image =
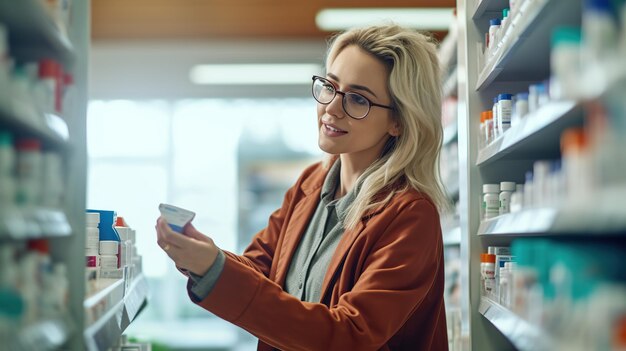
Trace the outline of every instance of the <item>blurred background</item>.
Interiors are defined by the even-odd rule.
[[[239,253],[243,251],[254,234],[265,226],[269,214],[280,206],[284,192],[293,182],[304,167],[323,158],[317,144],[315,101],[310,97],[310,75],[324,73],[323,62],[329,36],[341,29],[386,18],[431,32],[439,41],[445,37],[452,21],[454,0],[329,1],[161,0],[91,0],[91,37],[88,118],[87,122],[88,164],[87,208],[116,209],[137,232],[137,243],[150,289],[149,306],[126,331],[127,335],[175,350],[256,350],[255,338],[192,304],[185,293],[185,280],[156,245],[154,227],[160,201],[191,209],[197,213],[194,223],[199,230],[213,237],[221,248]],[[398,13],[409,18],[407,23]],[[351,11],[373,10],[368,13]]]

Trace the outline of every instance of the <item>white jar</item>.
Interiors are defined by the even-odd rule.
[[[499,200],[499,196],[500,188],[499,184],[483,184],[483,208],[484,218],[486,219],[495,217],[499,215],[499,206],[500,208]]]
[[[512,194],[516,191],[516,183],[512,182],[500,182],[500,189],[501,191],[499,195],[499,215],[510,213],[510,206],[511,198]]]
[[[498,97],[497,109],[498,119],[498,130],[499,134],[502,134],[511,127],[512,105],[512,94],[504,94],[499,94]]]
[[[493,292],[495,288],[495,255],[489,254],[481,254],[481,262],[480,266],[481,280],[481,290],[483,296],[490,296]]]

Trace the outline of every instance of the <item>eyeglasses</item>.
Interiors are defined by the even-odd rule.
[[[324,105],[330,104],[336,96],[338,94],[342,95],[342,106],[347,115],[355,119],[363,119],[368,115],[372,106],[376,106],[388,109],[393,110],[393,107],[374,103],[367,98],[360,94],[352,92],[344,92],[337,90],[335,86],[327,79],[317,76],[312,76],[312,94],[316,101]]]

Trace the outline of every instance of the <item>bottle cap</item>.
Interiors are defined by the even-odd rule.
[[[495,263],[495,255],[486,253],[482,253],[480,257],[481,259],[481,263]]]
[[[57,79],[60,75],[61,70],[60,66],[56,61],[49,59],[44,59],[39,62],[39,69],[38,73],[40,78],[52,78]]]
[[[556,27],[552,32],[551,38],[551,42],[552,48],[560,44],[573,44],[580,45],[581,41],[581,29],[578,27]]]
[[[561,149],[562,155],[572,151],[578,151],[586,148],[587,144],[587,138],[583,128],[569,128],[564,131],[561,136]]]
[[[120,216],[117,216],[115,224],[116,227],[129,227],[127,223],[125,222],[124,217]]]
[[[515,182],[511,182],[505,181],[500,183],[500,187],[501,191],[515,191],[516,189],[516,184]]]
[[[509,8],[506,8],[502,10],[502,14],[503,18],[507,18],[509,15],[509,10],[510,12]]]
[[[5,131],[0,131],[0,146],[7,145],[12,145],[12,136],[9,132]]]
[[[483,184],[483,193],[498,193],[500,192],[500,188],[499,184]]]
[[[493,112],[494,111],[491,110],[487,111],[487,119],[493,119]]]
[[[16,145],[16,149],[20,150],[21,151],[37,151],[41,149],[41,143],[39,140],[35,139],[21,139],[17,141]]]
[[[516,94],[516,98],[518,101],[522,100],[526,100],[527,102],[528,98],[528,95],[530,95],[526,92],[522,92],[524,93],[520,93]]]
[[[500,94],[499,94],[497,99],[499,100],[497,101],[504,100],[511,100],[512,98],[512,94],[504,93]]]
[[[46,254],[49,253],[49,244],[48,240],[44,239],[33,239],[35,240],[30,240],[28,243],[28,249],[32,251],[36,251],[40,253]]]
[[[490,26],[495,26],[495,25],[499,26],[501,24],[501,20],[499,19],[491,19],[489,23],[490,23]]]

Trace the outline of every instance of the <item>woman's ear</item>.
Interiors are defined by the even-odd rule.
[[[401,134],[400,131],[400,127],[398,122],[394,122],[388,132],[391,136],[396,137],[397,137]]]

